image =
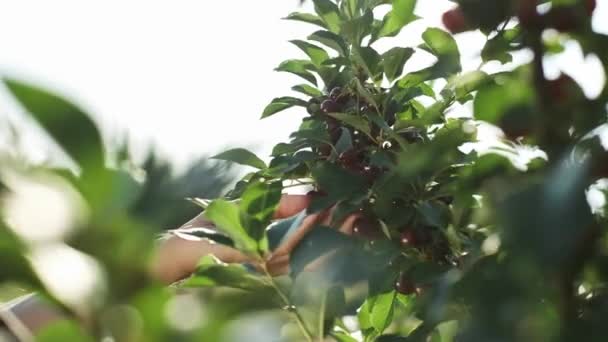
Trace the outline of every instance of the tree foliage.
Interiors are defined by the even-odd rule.
[[[215,223],[231,244],[255,260],[254,265],[225,264],[211,256],[201,260],[198,271],[176,287],[202,289],[198,300],[180,304],[189,314],[173,316],[164,313],[177,301],[147,279],[143,257],[152,240],[130,227],[125,178],[98,165],[98,138],[92,133],[77,146],[56,127],[57,112],[75,127],[92,130],[85,115],[64,101],[14,81],[7,81],[10,90],[80,165],[83,174],[69,179],[90,207],[89,221],[67,243],[95,258],[108,273],[108,294],[92,314],[104,329],[91,329],[90,333],[118,334],[137,331],[124,340],[230,340],[445,341],[603,341],[608,334],[604,320],[608,309],[606,223],[603,208],[589,205],[590,194],[603,196],[608,158],[597,132],[605,127],[608,86],[596,98],[588,98],[570,75],[548,80],[543,65],[545,55],[560,53],[567,42],[579,44],[585,55],[595,55],[607,70],[608,37],[593,31],[590,23],[596,1],[460,0],[443,17],[445,29],[432,27],[423,31],[421,45],[400,44],[381,52],[378,42],[392,39],[416,20],[416,0],[314,0],[314,13],[293,12],[286,19],[312,24],[315,31],[305,40],[290,41],[302,51],[303,59],[288,59],[275,70],[293,74],[306,83],[293,86],[294,94],[274,98],[260,114],[265,119],[296,106],[309,113],[288,141],[276,144],[268,163],[241,147],[215,157],[255,168],[222,198],[203,202],[206,217]],[[300,225],[302,214],[279,222],[271,222],[284,186],[293,182],[310,186],[316,193],[307,214],[333,208],[335,224],[353,213],[361,216],[351,237],[326,226],[316,226],[292,252],[288,276],[272,277],[265,269],[275,243]],[[478,51],[483,63],[477,70],[462,69],[461,51],[453,34],[477,29],[488,37]],[[9,230],[3,228],[0,255],[21,265],[28,248]],[[28,268],[16,267],[0,273],[2,279],[18,281],[41,291],[48,290]],[[477,132],[490,124],[502,130],[490,148],[482,149]],[[410,70],[408,62],[415,54],[434,59],[429,67]],[[525,50],[532,52],[532,61],[514,65],[512,54]],[[119,322],[104,320],[109,312],[119,312],[129,319]],[[65,337],[71,330],[58,327],[47,334]],[[486,64],[505,64],[504,71],[490,72]],[[455,109],[472,108],[469,116],[452,115]],[[386,16],[378,17],[381,7],[389,7]],[[549,39],[551,29],[560,39]],[[536,158],[525,158],[534,149]]]

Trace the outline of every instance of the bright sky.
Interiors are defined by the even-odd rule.
[[[272,71],[283,59],[303,57],[287,40],[304,38],[316,28],[309,25],[279,19],[298,9],[298,0],[245,0],[223,1],[179,0],[112,0],[98,1],[64,0],[43,1],[29,0],[0,0],[0,75],[23,78],[58,90],[91,112],[102,126],[107,138],[126,133],[139,149],[151,143],[175,162],[182,163],[196,157],[220,151],[225,148],[238,146],[260,151],[262,156],[267,155],[274,144],[287,139],[288,134],[298,126],[302,113],[293,109],[265,120],[259,120],[262,109],[274,97],[290,94],[290,87],[301,82],[297,77]],[[583,84],[588,95],[597,94],[604,83],[596,59],[583,60],[579,49],[574,45],[564,57],[552,60],[548,68],[551,75],[561,68]],[[440,26],[440,14],[454,5],[446,0],[420,0],[416,13],[425,18],[393,40],[387,39],[380,47],[394,45],[417,46],[420,32],[427,26]],[[465,69],[477,66],[475,46],[480,47],[480,37],[474,33],[459,36]],[[6,118],[20,126],[23,122],[23,115],[0,90],[0,145]],[[25,148],[36,158],[42,158],[50,149],[44,141],[36,137],[40,132],[28,129],[23,138]],[[594,21],[595,30],[608,34],[608,1],[600,0]],[[421,54],[405,67],[413,71],[430,61]],[[526,59],[525,53],[518,60]]]

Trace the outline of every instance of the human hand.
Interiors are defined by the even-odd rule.
[[[231,247],[211,242],[188,234],[189,230],[202,227],[208,227],[212,224],[201,214],[173,232],[171,236],[163,241],[158,249],[152,264],[152,272],[155,277],[165,283],[169,284],[184,278],[195,271],[198,261],[206,255],[213,255],[223,262],[230,263],[238,263],[255,262],[252,258]],[[324,211],[307,216],[295,233],[290,236],[273,251],[266,261],[265,267],[270,274],[275,275],[286,274],[289,270],[289,256],[291,252],[308,232],[319,224],[330,225],[334,209]],[[283,195],[274,216],[275,219],[287,218],[297,214],[308,207],[311,197],[306,195]],[[340,232],[351,235],[357,216],[352,215],[347,217],[339,228]]]

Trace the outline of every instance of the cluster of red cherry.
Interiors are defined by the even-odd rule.
[[[515,0],[514,5],[515,14],[522,26],[528,29],[535,29],[540,30],[544,28],[553,28],[561,32],[573,32],[583,27],[583,23],[592,15],[596,7],[596,0],[584,0],[579,4],[553,7],[548,12],[543,14],[538,12],[538,0]],[[463,11],[461,7],[457,7],[444,13],[442,19],[444,25],[451,33],[459,33],[472,30],[479,28],[471,23],[475,21],[467,19],[467,13]]]

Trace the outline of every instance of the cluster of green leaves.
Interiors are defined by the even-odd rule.
[[[0,215],[0,285],[3,302],[17,295],[34,291],[64,311],[67,319],[53,323],[36,338],[41,341],[92,341],[108,335],[122,341],[161,341],[183,338],[198,340],[203,336],[219,333],[220,327],[202,327],[208,332],[194,331],[184,332],[176,328],[164,315],[165,308],[171,301],[168,291],[149,276],[150,257],[159,236],[165,229],[178,227],[201,211],[195,204],[187,204],[186,197],[218,197],[231,181],[229,167],[202,159],[177,178],[169,164],[151,152],[141,166],[136,166],[130,158],[127,146],[119,146],[114,161],[109,159],[98,128],[89,115],[67,100],[46,90],[13,79],[5,79],[4,85],[29,114],[74,163],[76,167],[71,169],[44,165],[32,165],[11,153],[0,152],[0,196],[2,204]],[[57,240],[33,243],[11,229],[10,209],[4,207],[5,200],[20,192],[24,182],[41,185],[60,192],[68,191],[76,193],[81,203],[71,209],[81,217],[65,241]],[[106,278],[99,279],[108,290],[94,294],[96,298],[82,310],[62,301],[41,275],[44,271],[33,265],[30,256],[46,244],[68,246],[95,260]],[[86,332],[82,323],[83,315],[88,316],[90,327]],[[48,217],[48,212],[29,212],[32,217]],[[73,274],[73,278],[62,281],[80,282],[80,274]],[[13,181],[15,173],[24,179],[19,184]],[[39,203],[47,198],[27,198],[26,200]],[[35,227],[43,232],[49,227]],[[44,204],[29,209],[45,208]],[[71,273],[68,262],[65,271]],[[116,165],[109,169],[108,164]]]
[[[246,150],[229,151],[218,158],[256,167],[258,171],[248,174],[229,195],[233,200],[257,184],[290,181],[310,185],[317,191],[308,213],[334,207],[334,223],[356,212],[373,225],[373,232],[355,231],[354,236],[346,236],[321,226],[308,235],[291,256],[290,284],[286,286],[309,331],[304,336],[331,336],[338,341],[352,341],[358,333],[367,341],[408,341],[569,340],[583,335],[599,342],[606,333],[599,323],[605,306],[605,220],[593,215],[584,195],[598,178],[604,177],[605,152],[591,133],[606,122],[606,90],[597,98],[588,100],[574,80],[564,75],[556,80],[546,80],[542,65],[544,55],[563,52],[559,42],[543,34],[545,27],[518,25],[513,19],[526,1],[458,1],[470,28],[479,28],[488,38],[480,53],[483,64],[478,70],[462,71],[458,46],[452,35],[438,28],[429,28],[422,34],[423,45],[395,47],[383,52],[375,50],[377,40],[397,36],[404,27],[418,19],[413,12],[417,1],[313,0],[315,13],[293,13],[286,18],[321,27],[305,40],[291,40],[308,58],[287,60],[275,70],[294,74],[308,82],[291,88],[307,97],[286,96],[273,99],[262,114],[262,119],[294,106],[309,112],[289,142],[276,145],[268,166]],[[576,41],[586,54],[596,54],[606,67],[606,36],[591,31],[590,18],[580,19],[584,2],[544,1],[553,13],[565,8],[574,10],[578,26],[560,36],[561,42]],[[498,154],[463,153],[462,144],[476,141],[474,128],[479,121],[500,127],[506,136]],[[540,147],[549,157],[531,160],[523,172],[508,161],[523,144]],[[487,63],[509,64],[513,53],[530,48],[535,55],[534,61],[492,74],[482,71]],[[436,62],[424,69],[404,73],[405,65],[414,54],[426,54]],[[472,103],[473,119],[455,119],[446,115],[454,105]],[[320,270],[301,272],[305,265],[330,254],[329,260]],[[341,317],[357,315],[359,327],[349,332]],[[318,291],[303,290],[313,277]],[[383,5],[392,7],[384,17],[376,17]],[[327,301],[331,296],[334,307],[328,310]],[[536,13],[537,2],[529,2]],[[275,234],[272,226],[266,234]]]
[[[66,243],[96,259],[108,273],[109,292],[88,318],[97,337],[109,334],[122,341],[209,340],[310,340],[327,338],[339,341],[603,341],[608,332],[603,321],[608,309],[606,216],[590,209],[585,194],[603,189],[600,179],[608,177],[608,157],[595,131],[606,123],[607,85],[597,97],[588,99],[575,81],[565,75],[550,81],[544,75],[543,56],[562,52],[565,42],[578,43],[586,55],[595,54],[608,72],[608,37],[591,30],[588,1],[545,0],[543,14],[535,10],[540,0],[457,0],[469,28],[479,28],[488,38],[479,51],[483,64],[476,70],[462,70],[459,47],[452,35],[436,27],[423,31],[421,45],[406,44],[380,51],[376,42],[394,37],[415,20],[416,0],[313,0],[315,13],[296,12],[285,18],[318,26],[308,39],[291,41],[307,57],[282,62],[276,70],[293,74],[307,82],[291,88],[302,95],[277,97],[262,112],[263,119],[295,106],[309,113],[289,141],[275,145],[269,164],[245,149],[232,149],[215,157],[255,168],[220,200],[196,200],[221,234],[202,234],[209,240],[234,247],[250,257],[250,265],[227,264],[210,255],[202,259],[196,272],[176,287],[201,290],[196,302],[178,308],[181,321],[198,320],[186,328],[167,313],[177,299],[148,279],[146,264],[154,237],[140,219],[157,191],[144,190],[124,171],[106,169],[101,139],[91,120],[80,109],[56,96],[10,80],[8,88],[80,167],[80,176],[53,171],[67,178],[85,199],[91,216]],[[47,293],[26,257],[30,247],[0,222],[0,281],[16,282]],[[332,227],[319,225],[309,232],[290,254],[288,275],[273,278],[267,267],[275,248],[298,229],[307,215],[333,208]],[[316,191],[308,211],[276,222],[272,219],[286,182],[311,186]],[[479,122],[500,126],[505,136],[495,154],[462,148],[476,141],[475,127]],[[62,322],[43,334],[43,340],[86,340],[78,325]],[[538,146],[548,157],[530,161],[524,171],[510,162],[525,145]],[[350,214],[360,215],[362,222],[349,237],[333,228]],[[406,64],[416,53],[435,60],[430,67],[409,71]],[[513,53],[526,49],[533,51],[533,61],[522,65],[510,65]],[[448,116],[451,109],[464,103],[472,106],[473,117],[464,119]],[[253,330],[256,336],[245,336],[251,316],[254,323],[277,331]],[[503,63],[508,71],[485,73],[487,63]],[[532,13],[542,19],[518,22],[512,19]],[[554,22],[572,12],[573,26]],[[542,33],[548,28],[560,28],[559,39]],[[531,3],[534,12],[520,12]]]

